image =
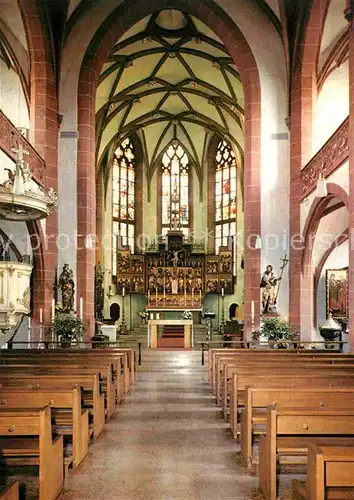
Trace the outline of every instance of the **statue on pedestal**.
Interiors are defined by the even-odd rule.
[[[287,258],[287,254],[285,254],[284,258],[280,259],[282,263],[280,277],[275,277],[272,265],[267,265],[266,269],[262,276],[260,286],[262,289],[262,300],[263,314],[269,314],[278,315],[277,306],[276,308],[279,292],[280,285],[276,285],[282,280],[284,271],[290,260]]]
[[[70,269],[68,264],[64,264],[62,272],[59,278],[59,286],[61,290],[62,300],[63,312],[68,313],[72,312],[74,309],[74,305],[75,285],[74,280],[73,273],[72,269]]]
[[[276,278],[274,274],[272,265],[267,265],[266,269],[262,276],[260,286],[262,289],[262,300],[263,314],[277,314],[276,304],[277,292],[277,284],[282,278]]]

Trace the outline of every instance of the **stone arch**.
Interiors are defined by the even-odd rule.
[[[301,307],[302,325],[309,327],[314,325],[315,314],[314,301],[314,296],[316,289],[315,285],[316,281],[316,271],[312,264],[313,242],[321,220],[325,214],[329,204],[334,199],[338,199],[342,204],[348,208],[349,199],[345,190],[337,184],[333,183],[327,183],[327,197],[323,198],[315,198],[313,202],[306,221],[302,237],[303,246],[301,260],[301,288],[302,292],[301,297]]]
[[[239,29],[221,8],[211,0],[195,0],[192,4],[186,0],[175,1],[157,0],[148,3],[143,0],[139,0],[132,5],[127,1],[118,7],[105,21],[94,37],[85,55],[80,73],[78,96],[78,123],[79,129],[77,177],[79,205],[78,210],[78,232],[84,235],[95,232],[95,154],[95,92],[100,71],[108,55],[110,49],[116,41],[126,30],[148,14],[160,9],[174,7],[194,15],[211,28],[223,42],[233,58],[239,70],[244,87],[246,108],[245,113],[245,211],[246,215],[245,236],[250,243],[246,249],[245,262],[245,312],[246,332],[251,328],[251,300],[255,301],[255,317],[259,318],[260,306],[259,290],[260,252],[254,248],[255,235],[260,233],[260,127],[261,105],[260,84],[258,70],[254,56],[250,47]],[[93,321],[93,277],[94,259],[88,250],[79,244],[77,256],[78,282],[78,294],[86,295],[85,312]]]

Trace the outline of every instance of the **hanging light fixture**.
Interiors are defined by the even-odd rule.
[[[261,249],[262,247],[262,242],[261,237],[262,236],[258,235],[256,237],[255,243],[255,247],[253,247],[257,250]]]
[[[323,176],[322,172],[321,172],[317,181],[316,193],[316,197],[323,198],[324,198],[328,195],[326,179]]]

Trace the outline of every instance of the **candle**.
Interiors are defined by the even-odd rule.
[[[125,287],[123,287],[122,290],[122,297],[125,297]]]
[[[155,290],[156,292],[156,305],[158,301],[158,293],[157,286]]]
[[[52,321],[54,321],[55,313],[55,299],[52,299]]]
[[[202,301],[202,292],[200,289],[199,293],[200,299],[200,304]]]
[[[221,296],[224,297],[224,288],[222,288],[221,292]]]
[[[150,301],[150,288],[148,291],[148,304]]]
[[[186,287],[184,290],[185,305],[186,305],[187,299]]]
[[[31,317],[28,317],[28,329],[31,329]]]
[[[251,306],[251,315],[252,323],[254,323],[254,302],[252,299]]]
[[[192,289],[192,303],[194,303],[194,286]]]
[[[80,297],[80,319],[82,322],[83,318],[83,297]]]
[[[40,324],[44,323],[43,322],[43,310],[44,309],[40,308],[39,315]]]

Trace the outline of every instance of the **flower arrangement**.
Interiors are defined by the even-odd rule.
[[[149,313],[145,310],[141,311],[140,311],[137,313],[138,315],[141,319],[145,319],[145,320],[149,318]]]
[[[191,320],[193,318],[192,313],[192,312],[188,310],[184,310],[186,311],[183,311],[182,316],[181,314],[182,319],[187,320]]]

